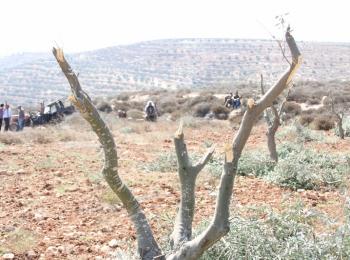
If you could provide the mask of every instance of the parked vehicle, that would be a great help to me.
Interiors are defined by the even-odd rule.
[[[64,104],[61,100],[57,100],[57,101],[50,103],[44,107],[43,112],[29,112],[31,113],[25,115],[25,126],[34,126],[43,125],[49,123],[58,123],[62,121],[65,115],[69,115],[73,113],[75,110],[74,106],[70,105],[71,106],[64,106]],[[15,131],[17,130],[18,120],[18,115],[14,115],[12,118],[10,128],[11,131]]]
[[[38,112],[36,113],[32,113],[31,116],[32,124],[33,126],[40,125],[48,123],[58,123],[62,121],[65,115],[67,115],[72,114],[75,110],[74,106],[70,105],[65,107],[62,101],[61,100],[57,100],[57,101],[50,103],[44,107],[44,109],[43,113]]]

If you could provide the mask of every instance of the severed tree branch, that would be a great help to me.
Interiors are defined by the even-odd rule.
[[[53,48],[53,54],[67,79],[70,85],[72,93],[70,97],[71,102],[76,106],[85,120],[87,120],[98,137],[100,142],[102,145],[105,157],[104,167],[102,171],[104,177],[109,185],[121,200],[129,215],[133,223],[136,230],[139,253],[142,259],[149,260],[156,258],[159,259],[165,259],[161,254],[161,250],[155,240],[149,224],[137,200],[127,186],[123,183],[118,174],[118,166],[117,149],[112,134],[109,129],[101,118],[87,93],[85,93],[81,87],[77,77],[66,60],[63,53],[62,49]]]
[[[181,123],[179,128],[176,133],[174,139],[175,147],[178,163],[178,173],[180,181],[181,189],[181,198],[179,208],[170,242],[173,249],[177,249],[181,244],[190,240],[192,236],[192,225],[194,213],[195,205],[195,187],[196,179],[199,173],[204,167],[213,155],[215,147],[213,146],[209,148],[206,154],[194,165],[192,165],[188,156],[187,148],[184,139],[183,128]]]
[[[177,259],[197,259],[210,247],[223,236],[229,232],[229,217],[230,203],[232,195],[233,184],[237,170],[239,158],[246,143],[257,118],[266,108],[271,106],[273,102],[287,87],[301,62],[301,55],[298,49],[297,45],[288,28],[285,35],[286,40],[292,55],[292,62],[287,70],[280,78],[257,103],[248,99],[248,107],[243,117],[242,122],[238,131],[232,142],[232,146],[228,146],[225,153],[225,159],[224,168],[220,183],[219,190],[214,217],[207,229],[198,236],[192,240],[183,244],[180,249],[168,256],[167,258],[172,260]]]

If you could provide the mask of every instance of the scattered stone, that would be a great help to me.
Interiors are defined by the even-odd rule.
[[[113,231],[112,230],[112,229],[108,227],[103,227],[102,229],[101,227],[101,232],[105,233]]]
[[[74,192],[79,191],[79,188],[77,187],[72,186],[74,187],[69,187],[65,190],[68,192]]]
[[[34,220],[39,221],[46,220],[48,218],[45,214],[41,213],[35,213],[34,216]]]
[[[46,254],[50,256],[58,256],[59,252],[57,248],[54,246],[50,246],[46,249],[45,254]]]
[[[111,239],[113,240],[109,241],[108,245],[110,246],[108,247],[114,248],[118,247],[118,241],[115,239]]]
[[[27,173],[24,169],[19,169],[16,173],[16,174],[21,175],[23,175]]]
[[[36,259],[37,257],[37,253],[33,250],[31,250],[27,252],[26,255],[27,259],[31,259],[29,260],[33,259]]]
[[[7,253],[2,256],[4,260],[5,259],[7,260],[14,259],[15,255],[12,253]]]
[[[109,253],[110,251],[110,247],[106,245],[103,245],[100,249],[101,252],[105,253]]]
[[[66,251],[65,247],[61,245],[62,246],[58,246],[57,248],[58,252],[63,253],[67,252]]]

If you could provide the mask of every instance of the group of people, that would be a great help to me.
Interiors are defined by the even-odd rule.
[[[241,105],[241,100],[240,100],[241,98],[238,93],[238,91],[237,90],[234,96],[231,92],[230,95],[226,96],[225,99],[225,104],[224,104],[226,107],[236,109],[240,107]]]
[[[12,111],[9,104],[5,103],[7,104],[0,104],[0,132],[3,124],[4,122],[4,131],[8,131],[10,128],[11,121],[13,117],[12,112]],[[18,112],[18,116],[16,116],[17,121],[17,131],[22,131],[24,127],[25,123],[25,113],[23,108],[21,107],[23,106],[18,106],[17,108]]]

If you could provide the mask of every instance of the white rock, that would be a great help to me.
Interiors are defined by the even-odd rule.
[[[29,250],[26,254],[27,258],[30,259],[35,259],[37,256],[36,252],[33,250]]]
[[[46,249],[45,253],[49,255],[50,256],[57,256],[58,254],[58,249],[54,246],[50,246]]]
[[[118,241],[115,239],[111,239],[113,240],[109,241],[108,245],[110,246],[108,247],[114,248],[118,247]]]
[[[5,259],[14,259],[15,255],[12,253],[7,253],[2,256],[4,260]]]

